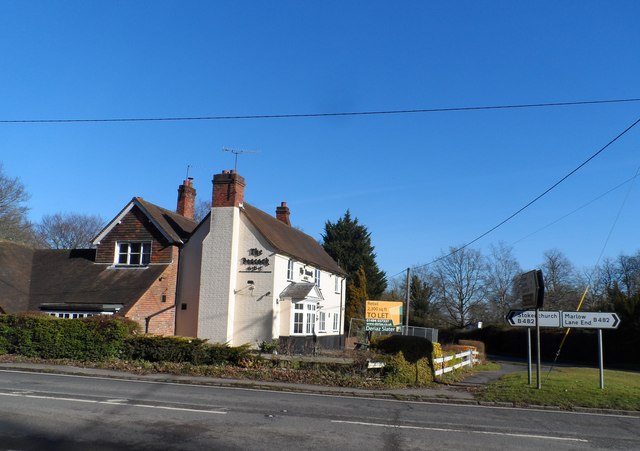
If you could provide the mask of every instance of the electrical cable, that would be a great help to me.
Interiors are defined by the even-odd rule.
[[[631,178],[632,182],[627,191],[610,229],[595,265],[597,267],[602,257],[623,210],[626,204],[633,187],[636,179],[640,173],[640,166],[638,166],[635,175]],[[550,367],[546,377],[548,378],[552,370],[555,366],[566,340],[570,334],[571,328],[567,328],[555,356],[554,362]],[[588,283],[577,307],[576,311],[580,311],[589,288],[589,284]]]
[[[447,258],[468,247],[491,233],[512,219],[539,200],[554,189],[600,154],[632,129],[640,122],[640,118],[639,118],[615,137],[584,161],[552,185],[539,195],[502,221],[491,228],[465,244],[445,255],[437,258],[428,263],[414,267],[416,269],[428,266],[432,264]]]
[[[274,114],[209,116],[175,117],[141,117],[119,118],[104,118],[82,119],[78,118],[62,119],[10,119],[0,120],[4,124],[14,124],[65,123],[106,123],[129,122],[153,122],[186,121],[239,120],[315,118],[328,117],[362,116],[412,114],[473,111],[542,108],[610,104],[640,102],[640,98],[626,98],[624,99],[616,99],[594,100],[567,102],[555,102],[520,104],[453,107],[435,108],[364,111],[333,112],[325,113]]]

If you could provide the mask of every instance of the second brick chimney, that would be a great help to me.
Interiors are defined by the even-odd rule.
[[[189,176],[178,189],[178,196],[176,212],[181,215],[193,221],[195,213],[195,205],[196,191],[193,187],[193,179]]]
[[[290,223],[290,211],[288,207],[287,206],[286,202],[281,202],[281,206],[276,207],[276,218],[280,221],[288,225],[292,225]]]
[[[212,200],[212,207],[237,207],[244,202],[244,192],[245,182],[243,177],[237,174],[235,170],[223,170],[222,174],[215,174],[212,181],[213,185]]]

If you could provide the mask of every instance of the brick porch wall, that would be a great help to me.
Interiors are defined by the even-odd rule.
[[[154,283],[126,313],[125,316],[139,323],[143,332],[145,329],[145,318],[163,309],[175,305],[175,300],[177,278],[177,274],[179,251],[177,247],[173,247],[172,252],[172,261],[162,274]],[[163,335],[175,335],[175,307],[151,318],[148,332],[152,334]],[[162,303],[162,297],[163,293],[166,297],[166,301]]]

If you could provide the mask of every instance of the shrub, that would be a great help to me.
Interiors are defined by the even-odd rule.
[[[59,358],[67,358],[81,360],[99,360],[117,357],[122,350],[124,339],[134,330],[131,321],[120,318],[96,317],[77,319],[60,319],[45,315],[37,314],[24,314],[0,316],[0,352],[50,359]]]
[[[432,359],[433,347],[432,342],[422,337],[398,335],[389,335],[375,338],[371,342],[371,349],[390,354],[395,354],[402,352],[405,359],[410,362],[414,363],[423,358]]]
[[[411,385],[418,386],[427,385],[433,381],[433,372],[431,367],[427,358],[422,358],[413,363],[406,360],[401,351],[393,356],[387,356],[385,359],[385,365],[383,375],[384,382],[388,385],[393,386],[402,386]]]
[[[124,347],[123,358],[134,360],[142,360],[152,362],[192,363],[196,365],[205,364],[221,364],[228,363],[235,364],[246,363],[253,358],[248,345],[232,347],[226,344],[209,344],[203,339],[185,337],[142,335],[135,335],[128,338]]]

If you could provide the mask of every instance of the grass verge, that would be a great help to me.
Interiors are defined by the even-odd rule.
[[[590,368],[556,368],[547,377],[547,373],[542,373],[541,390],[536,388],[535,373],[532,385],[528,385],[528,377],[526,372],[508,374],[476,395],[481,401],[506,402],[513,402],[519,405],[532,405],[555,406],[565,409],[576,407],[582,407],[625,410],[640,411],[640,374],[631,372],[604,370],[604,389],[599,389],[599,370]]]

